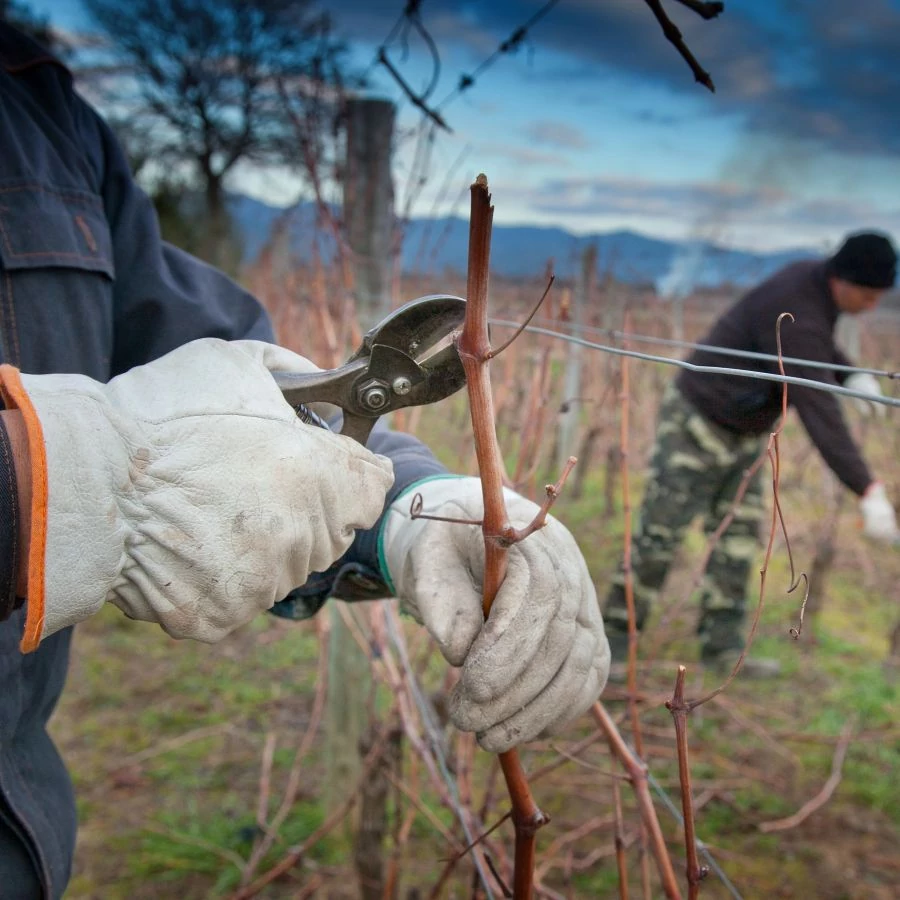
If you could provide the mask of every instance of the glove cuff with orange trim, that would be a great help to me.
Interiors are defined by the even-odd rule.
[[[19,509],[19,515],[30,517],[30,548],[24,564],[27,569],[29,587],[36,599],[34,603],[28,606],[25,628],[20,647],[25,653],[36,648],[43,632],[45,622],[44,593],[44,557],[47,536],[48,502],[47,467],[46,454],[41,423],[22,382],[19,371],[11,365],[0,365],[0,392],[6,408],[20,411],[26,429],[28,448],[28,460],[26,465],[30,465],[31,500],[30,509]]]

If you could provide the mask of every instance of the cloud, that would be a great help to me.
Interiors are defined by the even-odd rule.
[[[836,239],[842,234],[857,228],[880,228],[900,236],[900,205],[883,209],[862,197],[801,198],[787,188],[769,184],[748,185],[731,181],[713,182],[700,181],[662,183],[648,180],[600,177],[547,179],[532,189],[521,188],[517,198],[537,219],[566,223],[576,228],[579,220],[586,224],[596,220],[638,223],[651,234],[657,232],[660,223],[681,222],[680,237],[741,244],[741,236],[751,236],[760,246],[797,245]]]
[[[528,199],[536,211],[567,216],[622,214],[672,218],[683,221],[702,209],[711,215],[713,210],[757,214],[785,201],[785,194],[777,189],[766,187],[747,187],[731,183],[713,183],[697,182],[663,183],[648,180],[599,177],[554,179],[547,180],[528,193]]]
[[[751,127],[790,138],[813,140],[830,149],[851,154],[893,154],[900,150],[900,121],[894,113],[900,85],[900,68],[896,65],[900,44],[900,9],[884,0],[855,0],[850,8],[843,0],[820,0],[816,3],[791,4],[795,28],[804,35],[796,66],[792,67],[788,58],[782,60],[782,77],[763,102],[747,105],[748,120]]]
[[[518,52],[533,52],[535,64],[522,81],[560,81],[570,93],[591,85],[594,104],[601,106],[615,99],[609,77],[627,78],[671,91],[673,97],[694,99],[710,114],[742,115],[749,133],[767,132],[774,138],[814,140],[829,150],[857,154],[900,152],[900,116],[893,114],[900,91],[900,8],[891,0],[729,0],[720,17],[706,22],[673,0],[664,5],[700,63],[711,73],[718,92],[712,97],[694,83],[689,69],[664,36],[646,4],[637,0],[571,0],[556,5],[529,30]],[[452,42],[467,49],[475,67],[543,6],[542,0],[500,0],[460,4],[454,0],[432,0],[422,8],[422,19],[440,46]],[[371,4],[360,0],[341,0],[332,4],[337,22],[364,23],[367,38],[377,34]],[[444,72],[448,89],[461,73]]]
[[[877,208],[871,203],[850,197],[845,199],[817,199],[806,201],[797,201],[776,212],[774,220],[777,224],[791,224],[801,227],[811,227],[830,230],[839,229],[848,232],[858,228],[881,228],[892,232],[900,236],[900,208],[886,210]]]
[[[869,225],[900,233],[900,196],[890,174],[891,161],[900,151],[900,117],[895,112],[900,91],[900,2],[890,0],[729,0],[719,18],[705,22],[675,0],[662,0],[667,11],[717,86],[712,95],[694,82],[689,69],[664,36],[644,0],[566,0],[557,4],[531,28],[516,53],[493,59],[506,80],[479,79],[462,102],[472,109],[490,103],[498,109],[489,115],[496,125],[510,101],[509,78],[515,78],[518,102],[528,97],[534,122],[516,134],[510,126],[508,146],[478,146],[479,153],[509,159],[518,215],[590,228],[599,220],[638,222],[650,232],[675,229],[701,237],[713,232],[751,233],[760,245],[838,237],[847,228]],[[421,7],[422,20],[437,43],[442,60],[438,101],[455,89],[461,73],[477,74],[501,43],[545,6],[542,0],[431,0]],[[623,126],[617,136],[627,140],[629,122],[655,126],[641,133],[646,144],[636,145],[633,171],[649,172],[666,141],[685,156],[683,170],[692,182],[680,185],[672,154],[666,160],[667,183],[609,178],[559,179],[529,185],[536,167],[552,165],[559,174],[574,173],[591,123],[608,120]],[[401,8],[387,16],[368,0],[337,0],[329,5],[338,25],[349,27],[348,36],[376,46],[387,35]],[[624,168],[615,148],[598,163]],[[409,34],[410,55],[424,53],[424,43]],[[401,58],[403,43],[395,41],[390,52]],[[700,182],[696,174],[717,170]],[[453,126],[455,105],[446,112]]]
[[[501,157],[506,159],[513,163],[517,168],[525,166],[549,166],[562,167],[566,165],[566,158],[562,154],[543,151],[513,143],[505,144],[486,144],[480,145],[479,150],[482,155]]]
[[[577,150],[589,148],[590,144],[585,135],[581,130],[559,120],[540,120],[531,123],[523,129],[524,136],[537,144],[564,149],[573,149]]]

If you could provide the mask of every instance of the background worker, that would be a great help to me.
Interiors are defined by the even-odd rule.
[[[0,363],[5,410],[0,415],[0,776],[0,897],[61,898],[71,870],[77,820],[71,782],[46,727],[65,681],[73,625],[110,602],[133,618],[157,622],[171,635],[214,641],[276,602],[290,618],[309,617],[332,595],[356,600],[392,595],[430,631],[447,662],[462,669],[450,706],[452,720],[493,752],[555,729],[588,707],[602,690],[610,658],[598,606],[586,565],[571,534],[556,519],[511,551],[508,576],[484,628],[478,584],[483,566],[480,528],[409,519],[410,492],[421,492],[427,513],[480,519],[481,495],[478,479],[450,477],[424,444],[409,436],[377,429],[367,450],[342,437],[299,422],[272,379],[271,370],[312,371],[313,363],[272,344],[271,325],[257,301],[219,272],[162,242],[152,204],[134,183],[121,149],[104,121],[74,92],[70,72],[38,45],[0,21]],[[538,507],[510,493],[510,518],[525,525]]]
[[[688,526],[700,515],[706,535],[712,534],[726,515],[747,470],[758,457],[782,410],[782,384],[739,376],[682,370],[663,396],[639,520],[632,541],[632,565],[637,628],[642,629]],[[745,295],[716,322],[702,343],[728,349],[776,354],[776,323],[781,313],[790,312],[794,320],[781,320],[782,356],[851,366],[834,341],[834,328],[840,313],[854,315],[874,309],[895,280],[897,255],[888,236],[867,231],[848,236],[838,251],[828,259],[791,263]],[[730,669],[744,646],[748,574],[758,548],[759,526],[763,514],[762,483],[764,467],[760,467],[748,485],[740,506],[712,552],[700,591],[699,637],[701,661],[716,668]],[[850,433],[835,394],[790,384],[786,395],[820,454],[839,479],[858,496],[865,536],[892,543],[898,539],[896,516],[882,484],[874,478]],[[627,616],[623,574],[620,569],[608,595],[604,613],[614,664],[627,659]],[[877,394],[881,393],[873,376],[784,363],[786,374]],[[698,349],[690,358],[692,364],[777,372],[777,364]],[[746,674],[766,675],[778,672],[774,661],[749,658],[743,663]]]

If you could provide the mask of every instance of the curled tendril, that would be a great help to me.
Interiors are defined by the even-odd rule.
[[[481,526],[484,521],[439,516],[422,513],[424,502],[421,493],[417,493],[413,496],[410,508],[410,515],[411,519],[420,519],[452,523],[453,524],[474,525]]]

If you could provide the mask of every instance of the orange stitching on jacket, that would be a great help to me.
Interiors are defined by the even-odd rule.
[[[95,263],[100,262],[110,263],[110,260],[104,255],[96,256],[86,255],[71,251],[57,251],[53,250],[41,251],[19,252],[12,247],[10,239],[2,218],[0,216],[0,233],[7,248],[8,253],[11,259],[44,258],[63,257],[69,259]]]
[[[87,223],[81,215],[74,215],[74,221],[81,231],[89,248],[92,253],[96,254],[98,250],[98,245]]]
[[[51,187],[37,183],[27,183],[19,185],[12,185],[4,187],[0,187],[0,194],[22,191],[39,191],[82,202],[99,208],[102,204],[101,198],[97,195],[87,191],[81,192],[74,192],[59,188]]]

